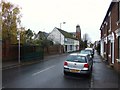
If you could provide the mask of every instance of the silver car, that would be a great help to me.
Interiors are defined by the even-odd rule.
[[[90,75],[92,71],[93,61],[88,54],[87,54],[73,53],[75,54],[70,54],[67,58],[65,62],[64,60],[64,73],[65,75],[71,73],[85,74]]]
[[[89,54],[91,59],[92,57],[93,59],[93,55],[91,50],[82,50],[81,49],[80,54]]]
[[[92,59],[94,56],[94,49],[92,48],[85,48],[85,50],[93,51],[92,52]]]

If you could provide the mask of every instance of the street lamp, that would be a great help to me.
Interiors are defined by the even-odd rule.
[[[21,63],[20,58],[20,30],[18,30],[17,38],[18,42],[18,63],[20,64]]]
[[[60,22],[60,29],[63,29],[61,28],[62,24],[66,24],[66,22],[62,22],[61,24]]]
[[[61,28],[62,24],[66,24],[66,22],[62,22],[61,24],[60,22],[60,30],[62,30],[62,26]],[[60,54],[61,52],[61,44],[62,46],[61,41],[61,32],[60,35]]]

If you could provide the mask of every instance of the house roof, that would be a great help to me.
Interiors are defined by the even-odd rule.
[[[35,38],[39,38],[37,37],[41,38],[39,37],[43,38],[47,38],[48,34],[48,33],[40,31],[36,34]]]
[[[57,29],[66,37],[64,38],[69,38],[73,39],[78,40],[77,38],[73,37],[73,34],[71,33],[69,33],[65,31],[58,28],[55,29]]]
[[[40,33],[44,35],[46,38],[48,35],[48,33],[40,31],[37,33],[40,34]]]

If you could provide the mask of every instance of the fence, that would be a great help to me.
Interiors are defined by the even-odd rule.
[[[21,61],[26,61],[31,60],[35,59],[33,60],[38,59],[43,59],[44,58],[44,54],[43,50],[40,46],[26,45],[21,45],[20,50],[20,57]],[[2,61],[3,61],[18,60],[18,45],[11,45],[7,43],[2,43]]]
[[[39,46],[35,46],[25,45],[21,47],[21,60],[26,61],[36,59],[43,59],[44,58],[44,54],[43,49]]]
[[[55,45],[47,47],[44,48],[44,49],[39,46],[33,45],[20,45],[20,60],[22,61],[26,61],[38,59],[43,59],[45,55],[49,56],[48,55],[60,54],[61,53],[59,52],[64,53],[64,47],[59,45]],[[3,43],[2,44],[2,61],[19,60],[18,59],[18,45],[12,45],[8,43],[10,42],[5,42]]]
[[[15,60],[17,60],[18,56],[18,49],[17,45],[10,45],[9,42],[3,42],[2,45],[2,61]]]

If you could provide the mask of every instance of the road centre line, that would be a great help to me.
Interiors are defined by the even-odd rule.
[[[54,65],[52,66],[47,68],[37,72],[32,74],[32,76],[34,76],[40,73],[50,69],[56,66]]]

